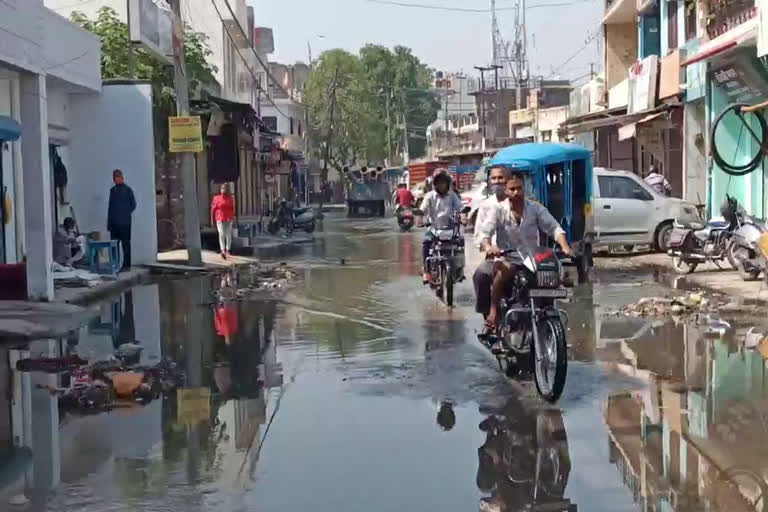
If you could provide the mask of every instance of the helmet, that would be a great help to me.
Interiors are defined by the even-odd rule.
[[[446,168],[439,168],[435,170],[432,176],[433,183],[439,180],[446,180],[450,188],[452,180],[451,176]]]

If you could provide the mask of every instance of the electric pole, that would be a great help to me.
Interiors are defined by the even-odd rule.
[[[493,67],[489,67],[475,66],[476,70],[480,71],[481,77],[481,82],[479,94],[481,95],[480,110],[481,110],[480,119],[483,142],[484,143],[487,136],[486,119],[487,108],[486,107],[486,93],[485,88],[484,73],[494,69]]]
[[[445,120],[445,125],[444,132],[445,130],[444,139],[444,146],[447,150],[449,137],[448,134],[449,130],[448,105],[448,90],[446,87],[444,92],[445,100],[445,114],[444,112]]]
[[[391,133],[391,127],[390,104],[390,99],[391,91],[388,86],[385,86],[385,101],[387,121],[387,166],[391,166],[392,158]]]
[[[409,159],[409,138],[407,120],[407,103],[405,97],[405,91],[401,89],[401,101],[403,113],[403,117],[404,135],[405,138],[404,143],[404,160],[403,165],[408,165]]]
[[[200,227],[198,204],[196,172],[193,153],[183,152],[179,155],[183,182],[183,198],[185,222],[185,243],[188,255],[188,264],[194,266],[202,266]],[[189,93],[185,66],[184,45],[184,30],[180,5],[182,0],[170,0],[173,13],[174,79],[178,116],[189,116]]]

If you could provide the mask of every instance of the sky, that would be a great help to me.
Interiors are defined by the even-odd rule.
[[[355,52],[366,43],[376,43],[391,47],[397,45],[409,46],[421,60],[433,68],[447,72],[460,71],[474,74],[474,66],[488,64],[491,59],[490,13],[455,12],[380,4],[369,0],[248,0],[255,10],[256,25],[274,29],[275,51],[270,60],[288,63],[308,59],[308,42],[314,59],[324,50],[340,48]],[[588,37],[597,31],[604,8],[604,0],[527,0],[528,51],[532,74],[548,77],[575,78],[589,73],[591,62],[598,71],[601,66],[597,43],[600,37],[585,46]],[[488,9],[491,0],[398,0],[406,3],[469,9]],[[502,11],[514,6],[514,0],[497,0],[498,18],[502,36],[508,40],[512,39],[514,23],[512,11]]]

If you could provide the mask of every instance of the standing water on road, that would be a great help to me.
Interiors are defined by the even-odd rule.
[[[265,251],[261,257],[287,261],[300,275],[291,288],[248,294],[235,301],[217,302],[232,283],[218,275],[139,286],[100,306],[100,316],[67,338],[1,347],[0,510],[66,511],[284,511],[523,510],[538,505],[561,511],[710,510],[764,510],[768,481],[765,445],[768,405],[765,330],[748,324],[607,315],[608,309],[664,290],[657,284],[634,285],[639,277],[597,276],[594,284],[578,288],[567,309],[571,361],[564,395],[555,407],[539,401],[533,384],[508,380],[474,336],[482,325],[474,310],[470,280],[457,287],[457,307],[450,311],[420,284],[421,237],[418,233],[399,234],[394,219],[350,222],[331,215],[313,242]],[[16,360],[43,355],[77,354],[87,360],[105,360],[124,344],[137,345],[138,365],[176,364],[184,378],[156,399],[114,407],[72,407],[62,403],[54,390],[69,387],[74,375],[16,371]]]

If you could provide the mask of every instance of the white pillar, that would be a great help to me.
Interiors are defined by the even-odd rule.
[[[23,177],[23,191],[25,210],[25,240],[28,293],[30,300],[52,300],[54,295],[53,279],[51,269],[53,259],[52,242],[53,230],[51,196],[51,178],[49,164],[47,105],[45,76],[22,72],[20,81],[21,99]]]

